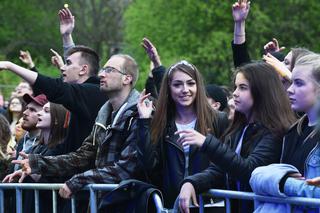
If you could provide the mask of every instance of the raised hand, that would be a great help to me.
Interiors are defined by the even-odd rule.
[[[75,21],[74,17],[71,12],[68,8],[64,8],[58,11],[60,12],[58,13],[60,22],[60,31],[61,35],[68,35],[72,34],[75,25]]]
[[[264,48],[265,54],[273,52],[279,52],[285,49],[285,47],[284,46],[280,47],[279,48],[279,44],[276,38],[273,38],[272,41],[268,42],[265,46],[264,44]]]
[[[183,146],[191,145],[195,145],[199,147],[201,147],[202,146],[204,142],[206,137],[200,133],[193,129],[188,129],[186,130],[176,131],[175,134],[177,134],[182,135],[178,138],[177,142]]]
[[[233,4],[232,7],[232,11],[234,22],[242,22],[246,19],[250,9],[250,0],[248,3],[247,0],[239,0]]]
[[[140,119],[141,118],[150,118],[153,110],[153,103],[148,98],[150,95],[150,93],[146,94],[145,93],[146,90],[144,89],[141,93],[139,97],[139,99],[137,105],[138,110]]]
[[[285,64],[280,61],[269,53],[267,53],[267,54],[263,56],[263,60],[267,63],[273,66],[280,76],[289,81],[291,81],[291,77],[292,73],[290,71],[285,65]]]
[[[51,63],[56,67],[59,69],[64,65],[63,59],[62,58],[55,50],[51,49],[49,50],[54,54],[51,58]]]
[[[199,206],[197,202],[195,190],[192,184],[188,182],[187,182],[182,185],[179,196],[179,208],[182,213],[189,213],[190,200],[192,199],[193,204],[198,207]]]
[[[151,41],[146,38],[143,38],[141,45],[142,45],[142,46],[145,50],[149,58],[153,64],[155,68],[160,66],[161,64],[160,57],[155,46],[151,43]]]
[[[19,59],[30,68],[33,68],[35,66],[33,61],[31,55],[28,50],[26,51],[24,51],[20,50],[20,54]]]
[[[65,184],[59,189],[59,193],[62,198],[69,199],[71,198],[72,193],[68,186]]]

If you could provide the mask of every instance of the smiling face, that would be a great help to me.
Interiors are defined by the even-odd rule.
[[[183,72],[179,71],[175,71],[172,75],[172,78],[169,84],[171,96],[176,105],[176,106],[183,107],[193,107],[194,102],[196,97],[197,89],[197,85],[195,80],[190,76]]]
[[[236,74],[235,85],[235,89],[233,93],[233,97],[235,108],[235,110],[240,112],[247,116],[247,120],[251,114],[252,110],[253,103],[254,103],[250,88],[250,85],[248,81],[241,72],[240,72]]]
[[[38,121],[36,127],[40,129],[49,129],[51,125],[51,121],[50,108],[50,103],[46,103],[43,107],[42,110],[38,112]]]
[[[292,109],[296,111],[303,112],[308,112],[315,104],[317,100],[318,93],[319,87],[315,81],[312,75],[312,65],[299,65],[295,66],[292,72],[292,82],[291,86],[287,90],[291,104]]]

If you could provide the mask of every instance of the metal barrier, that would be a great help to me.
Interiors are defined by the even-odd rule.
[[[312,207],[316,207],[318,208],[318,212],[320,212],[320,199],[313,198],[297,197],[289,197],[283,198],[277,197],[265,196],[257,195],[252,192],[247,192],[233,191],[227,190],[211,189],[206,193],[202,194],[208,196],[212,196],[220,198],[225,198],[225,203],[226,213],[231,213],[231,206],[230,199],[250,200],[254,200],[254,205],[255,209],[258,206],[259,202],[280,203],[285,204],[289,207],[291,207],[291,205],[295,205]],[[200,208],[199,212],[204,212],[204,208],[202,195],[201,195],[199,197],[199,202]],[[291,208],[287,208],[288,212],[291,212]]]
[[[0,183],[0,213],[4,213],[5,206],[4,205],[4,190],[15,189],[16,193],[16,212],[21,213],[22,211],[22,190],[34,190],[35,196],[35,213],[39,213],[39,190],[52,190],[52,196],[53,212],[56,213],[57,211],[57,192],[64,184],[51,184],[35,183],[37,184],[31,183]],[[110,191],[116,188],[119,184],[89,184],[82,189],[90,192],[90,213],[96,213],[97,211],[96,191]],[[158,213],[166,212],[163,206],[161,199],[158,194],[154,193],[152,197],[156,207]],[[75,199],[73,196],[71,199],[72,213],[76,213],[75,203]]]

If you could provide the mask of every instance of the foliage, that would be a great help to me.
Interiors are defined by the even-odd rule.
[[[144,36],[148,37],[157,47],[163,63],[167,66],[181,59],[186,59],[196,65],[205,77],[207,83],[216,83],[229,85],[231,81],[232,71],[233,66],[232,61],[231,41],[233,37],[233,21],[231,11],[231,6],[235,1],[198,0],[200,1],[188,0],[176,0],[172,1],[160,0],[135,0],[129,7],[125,14],[125,46],[127,51],[134,56],[143,68],[143,77],[149,72],[148,63],[148,59],[142,48],[139,47],[139,43]],[[280,44],[288,47],[301,46],[307,47],[314,51],[319,51],[319,47],[314,40],[319,35],[320,27],[317,22],[320,17],[319,11],[320,6],[316,0],[302,1],[304,0],[273,0],[265,1],[261,0],[251,1],[251,10],[246,23],[247,38],[250,55],[254,59],[261,59],[262,49],[263,45],[274,37],[278,38]]]
[[[218,1],[214,0],[108,0],[75,0],[68,2],[61,0],[50,1],[32,0],[1,0],[0,9],[1,13],[0,18],[0,59],[13,61],[19,63],[18,54],[20,49],[28,49],[31,53],[42,73],[54,76],[59,74],[49,63],[51,54],[48,49],[53,48],[62,53],[61,39],[59,34],[58,11],[64,3],[68,3],[76,19],[76,27],[74,33],[74,39],[76,43],[90,46],[97,50],[101,58],[101,63],[105,63],[107,57],[121,49],[138,60],[141,70],[140,78],[137,88],[142,89],[149,70],[149,60],[140,45],[142,39],[145,35],[155,44],[161,56],[162,62],[167,67],[178,60],[185,59],[196,65],[203,74],[207,83],[229,84],[232,74],[232,53],[230,44],[233,37],[233,21],[231,13],[231,6],[235,0]],[[252,0],[250,13],[247,19],[246,32],[250,54],[253,59],[260,59],[263,45],[274,37],[278,38],[280,45],[288,47],[302,46],[318,52],[320,48],[316,41],[319,34],[320,5],[317,0],[256,0]],[[20,79],[8,72],[3,72],[0,76],[0,84],[16,84]]]

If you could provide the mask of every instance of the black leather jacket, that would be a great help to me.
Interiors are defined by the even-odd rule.
[[[172,208],[175,200],[180,192],[180,185],[184,178],[185,166],[185,158],[183,148],[176,142],[179,136],[174,134],[177,130],[176,126],[173,120],[170,121],[167,126],[167,132],[163,140],[158,142],[157,144],[151,144],[150,139],[150,119],[140,119],[138,122],[138,157],[145,170],[149,175],[151,183],[160,188],[163,193],[165,207]],[[210,162],[208,156],[202,152],[195,146],[190,146],[189,157],[189,165],[188,174],[194,174],[200,172],[208,167]],[[227,127],[228,123],[227,118],[225,113],[218,112],[218,132],[217,137],[221,136],[221,135]]]
[[[201,148],[201,151],[206,154],[212,162],[209,168],[200,173],[187,177],[183,182],[191,182],[197,193],[201,193],[210,189],[211,188],[225,188],[233,190],[248,191],[252,191],[249,184],[249,180],[252,172],[255,168],[273,163],[279,162],[281,151],[282,143],[280,138],[273,136],[269,130],[260,124],[256,123],[251,123],[244,134],[240,157],[235,151],[240,138],[242,134],[243,128],[238,131],[226,140],[224,144],[215,137],[211,135],[207,136],[205,142]],[[241,209],[252,208],[247,206],[247,207]],[[248,209],[245,211],[250,212]]]

